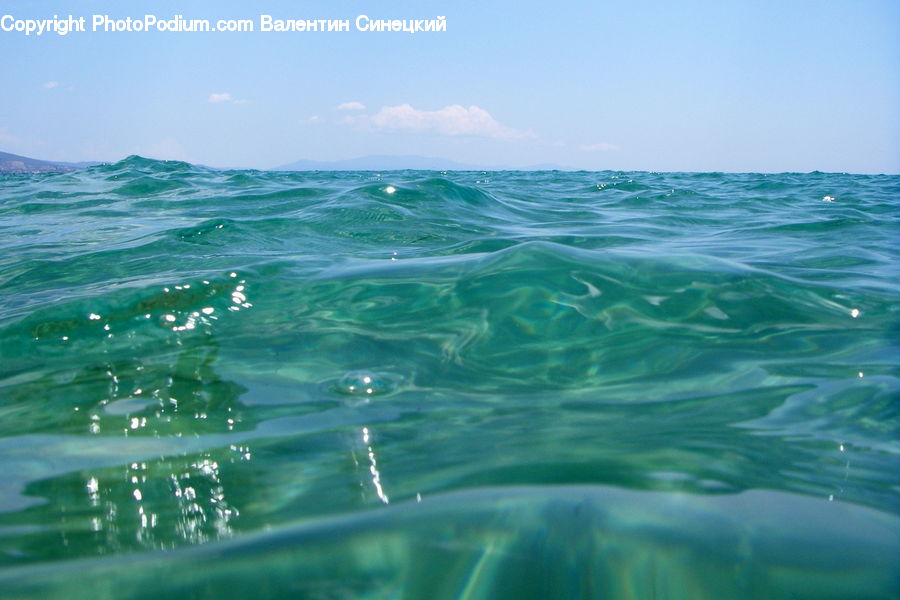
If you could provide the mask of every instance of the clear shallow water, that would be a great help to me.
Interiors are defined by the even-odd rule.
[[[10,597],[283,597],[595,597],[895,597],[900,594],[898,427],[900,310],[898,257],[900,177],[823,174],[491,173],[308,173],[226,172],[136,158],[68,174],[0,178],[0,470],[0,590]]]

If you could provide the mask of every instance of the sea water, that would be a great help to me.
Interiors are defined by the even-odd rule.
[[[134,157],[72,173],[0,176],[0,595],[6,598],[895,598],[900,596],[900,367],[900,177],[818,173],[766,174],[607,172],[309,172],[226,171]]]

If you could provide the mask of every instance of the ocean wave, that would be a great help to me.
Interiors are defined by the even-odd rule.
[[[770,489],[820,506],[834,498],[855,509],[895,513],[899,318],[897,177],[823,174],[316,172],[221,171],[184,163],[133,158],[69,173],[2,177],[0,208],[0,465],[15,475],[0,497],[0,526],[19,527],[4,534],[7,565],[195,545],[287,527],[298,519],[351,518],[384,504],[506,486],[535,486],[539,498],[571,485],[604,486],[697,498],[700,504]],[[54,540],[64,533],[73,543],[61,550]]]

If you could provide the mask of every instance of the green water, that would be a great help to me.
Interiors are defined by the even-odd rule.
[[[288,597],[335,598],[900,598],[900,469],[898,464],[900,299],[900,177],[831,174],[711,174],[508,172],[275,173],[210,169],[135,158],[70,174],[0,177],[0,470],[0,596],[14,598]]]

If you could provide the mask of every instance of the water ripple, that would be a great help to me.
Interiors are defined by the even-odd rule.
[[[772,547],[770,532],[733,547],[710,533],[733,510],[753,520],[762,506],[789,506],[823,515],[837,501],[844,516],[871,523],[897,513],[900,286],[897,276],[900,177],[816,173],[761,174],[604,172],[388,173],[291,173],[227,171],[133,157],[66,174],[0,177],[0,465],[11,476],[0,498],[0,565],[15,566],[225,542],[248,565],[268,554],[255,546],[312,540],[337,562],[353,553],[331,539],[351,522],[384,536],[403,568],[462,560],[446,579],[448,598],[485,581],[506,582],[511,565],[540,555],[544,542],[564,554],[574,530],[540,532],[539,520],[581,510],[635,552],[663,552],[670,577],[686,582],[691,569],[655,544],[663,539],[743,561],[765,580],[791,561]],[[791,522],[781,523],[797,553],[818,557],[845,589],[869,589]],[[823,536],[851,544],[846,564],[866,564],[876,582],[891,568],[866,561],[881,538],[828,527]],[[73,575],[63,569],[42,588],[15,569],[0,573],[0,585],[37,597]],[[429,520],[403,516],[419,499],[446,498]],[[460,523],[483,523],[492,534],[440,538]],[[653,519],[678,513],[703,524],[688,530]],[[579,560],[602,552],[599,538],[580,538]],[[98,558],[86,565],[98,574],[133,559]],[[642,517],[616,512],[609,498],[638,503]],[[525,489],[495,507],[479,494]],[[575,485],[588,504],[565,500]],[[418,534],[437,541],[421,554]],[[359,547],[382,548],[364,532]],[[721,580],[721,595],[742,595]]]

